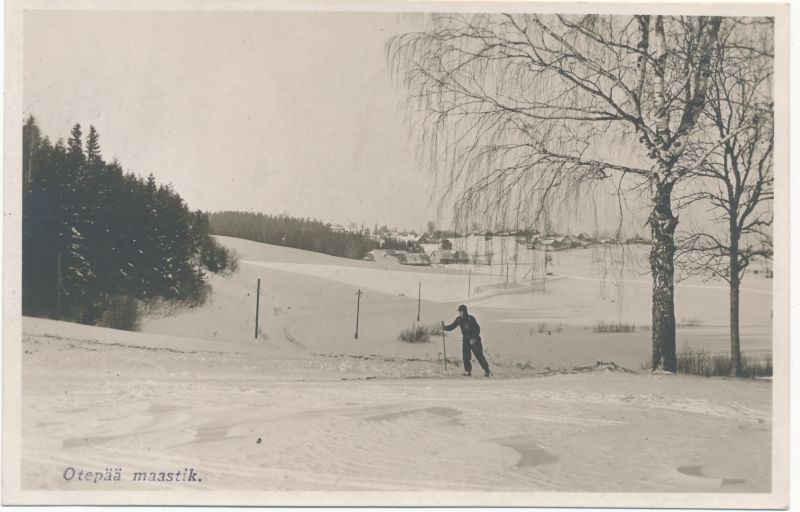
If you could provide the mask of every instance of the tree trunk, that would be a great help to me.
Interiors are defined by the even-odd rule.
[[[740,286],[738,252],[738,240],[732,237],[730,251],[730,330],[731,352],[731,376],[737,377],[741,376],[741,362],[740,345],[739,322],[739,302]]]
[[[57,256],[56,280],[55,295],[55,319],[60,321],[61,317],[61,302],[62,280],[62,259],[60,251]]]
[[[675,250],[674,233],[678,220],[671,212],[671,195],[673,183],[667,180],[657,180],[654,184],[653,207],[649,220],[651,227],[652,241],[650,261],[653,282],[652,297],[652,369],[662,369],[674,373],[677,368],[675,341],[674,287],[674,256]]]

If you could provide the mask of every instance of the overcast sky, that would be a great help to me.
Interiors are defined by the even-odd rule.
[[[284,212],[334,223],[358,222],[420,229],[436,217],[436,201],[430,201],[432,181],[428,172],[418,164],[398,104],[402,93],[391,83],[383,50],[389,36],[413,29],[418,17],[391,13],[143,12],[113,12],[27,11],[25,21],[24,112],[35,116],[44,133],[54,139],[67,136],[72,125],[80,121],[86,133],[90,124],[99,130],[103,155],[107,160],[117,157],[126,169],[142,175],[153,173],[159,182],[172,183],[192,209]]]

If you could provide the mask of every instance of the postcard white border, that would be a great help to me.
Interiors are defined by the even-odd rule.
[[[787,507],[789,495],[789,238],[789,7],[787,3],[747,2],[642,2],[634,3],[576,2],[473,2],[237,0],[31,0],[8,0],[5,12],[5,74],[3,248],[3,445],[2,504],[220,505],[327,506],[504,506],[682,508],[771,509]],[[169,491],[23,491],[20,486],[21,434],[20,422],[21,256],[21,222],[20,174],[12,171],[20,168],[22,105],[22,46],[23,10],[58,10],[239,11],[363,11],[370,12],[445,11],[583,12],[628,14],[665,13],[774,16],[776,21],[775,94],[776,131],[775,146],[775,229],[773,357],[775,374],[773,381],[773,438],[772,494],[592,493],[559,492],[555,493],[423,492],[307,492],[303,493],[235,491],[200,492]]]

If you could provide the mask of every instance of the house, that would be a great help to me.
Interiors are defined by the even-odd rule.
[[[542,238],[534,241],[534,248],[540,250],[556,250],[562,247],[555,239],[549,238]]]
[[[581,241],[576,237],[569,235],[565,235],[560,237],[555,240],[561,248],[568,248],[577,247],[581,245]]]
[[[405,265],[422,266],[429,266],[431,263],[426,254],[422,253],[410,253],[406,251],[398,250],[393,250],[391,251],[386,251],[385,257],[393,258],[394,259],[401,264]]]
[[[627,244],[636,244],[649,245],[650,243],[651,242],[640,235],[637,235],[637,236],[626,239],[625,242]]]
[[[480,265],[488,265],[497,264],[500,259],[499,255],[495,253],[491,250],[487,250],[484,252],[480,252],[476,251],[471,254],[471,258],[469,258],[473,264]]]
[[[440,244],[436,243],[420,243],[420,246],[425,253],[431,258],[433,254],[434,253],[440,249]]]
[[[406,259],[404,264],[408,265],[419,266],[430,266],[431,262],[428,257],[425,253],[406,253],[405,257]]]
[[[430,262],[438,264],[455,264],[468,263],[469,259],[468,255],[462,251],[458,251],[438,249],[431,252],[430,257]]]
[[[422,235],[408,234],[403,233],[394,237],[394,238],[401,241],[408,243],[418,243],[422,237]]]
[[[410,253],[406,251],[396,250],[371,250],[363,259],[366,261],[385,262],[387,259],[400,264],[418,266],[429,266],[431,263],[427,255],[423,253]]]
[[[386,261],[387,257],[389,256],[388,253],[393,251],[388,251],[380,249],[373,249],[366,254],[362,259],[365,261],[371,261],[380,263]],[[390,258],[394,261],[396,261],[396,258]]]

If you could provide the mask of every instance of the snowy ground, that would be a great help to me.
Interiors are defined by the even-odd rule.
[[[486,267],[476,267],[471,278],[466,273],[432,268],[403,266],[390,262],[362,262],[228,238],[220,239],[242,255],[241,271],[232,277],[214,280],[214,296],[209,307],[146,323],[144,331],[209,339],[252,340],[254,330],[256,279],[261,278],[261,325],[265,342],[289,338],[318,354],[376,355],[385,357],[435,359],[442,358],[442,340],[411,346],[397,341],[398,332],[417,323],[419,284],[423,284],[419,323],[433,325],[454,320],[458,303],[466,303],[481,323],[485,348],[496,365],[533,367],[540,370],[569,368],[610,360],[636,371],[650,359],[650,284],[640,265],[629,263],[619,281],[609,272],[592,264],[592,250],[577,249],[554,254],[553,276],[534,290],[525,280],[505,286],[505,275],[482,275]],[[677,346],[717,353],[729,353],[727,289],[720,283],[693,280],[679,283],[676,289]],[[770,280],[747,275],[741,295],[741,343],[743,354],[757,360],[772,356]],[[636,325],[634,333],[598,334],[591,331],[600,322],[622,322]],[[447,335],[448,357],[458,356],[461,340],[457,333]],[[355,341],[356,289],[365,291],[360,301],[359,338]]]
[[[213,278],[213,298],[203,307],[145,322],[141,334],[28,318],[23,320],[22,414],[22,489],[77,490],[144,489],[124,476],[135,471],[162,472],[191,466],[198,474],[198,482],[148,482],[146,489],[298,491],[557,491],[762,493],[771,491],[771,382],[672,376],[593,368],[599,359],[637,370],[649,355],[649,332],[597,335],[590,328],[596,319],[615,320],[616,304],[597,299],[596,280],[562,277],[547,284],[546,292],[503,294],[496,288],[468,297],[460,278],[430,269],[376,267],[376,263],[351,261],[224,238],[243,258],[239,274]],[[429,343],[409,344],[396,340],[398,332],[416,321],[416,293],[419,281],[423,282],[422,324],[453,319],[458,302],[468,302],[481,322],[495,379],[457,377],[460,341],[454,333],[447,336],[449,374],[443,369],[441,337]],[[679,340],[710,350],[724,351],[725,290],[712,287],[678,290],[679,300],[697,300],[697,304],[678,306],[701,325],[679,329]],[[742,294],[754,307],[743,318],[744,353],[770,353],[769,304],[766,283],[750,284],[755,291]],[[90,483],[63,479],[66,467],[94,471],[122,467],[121,481]],[[254,340],[255,279],[262,278],[261,330]],[[354,339],[356,288],[364,288],[358,340]],[[645,311],[645,317],[629,319],[639,325],[645,325],[648,306],[631,299],[629,309]]]

